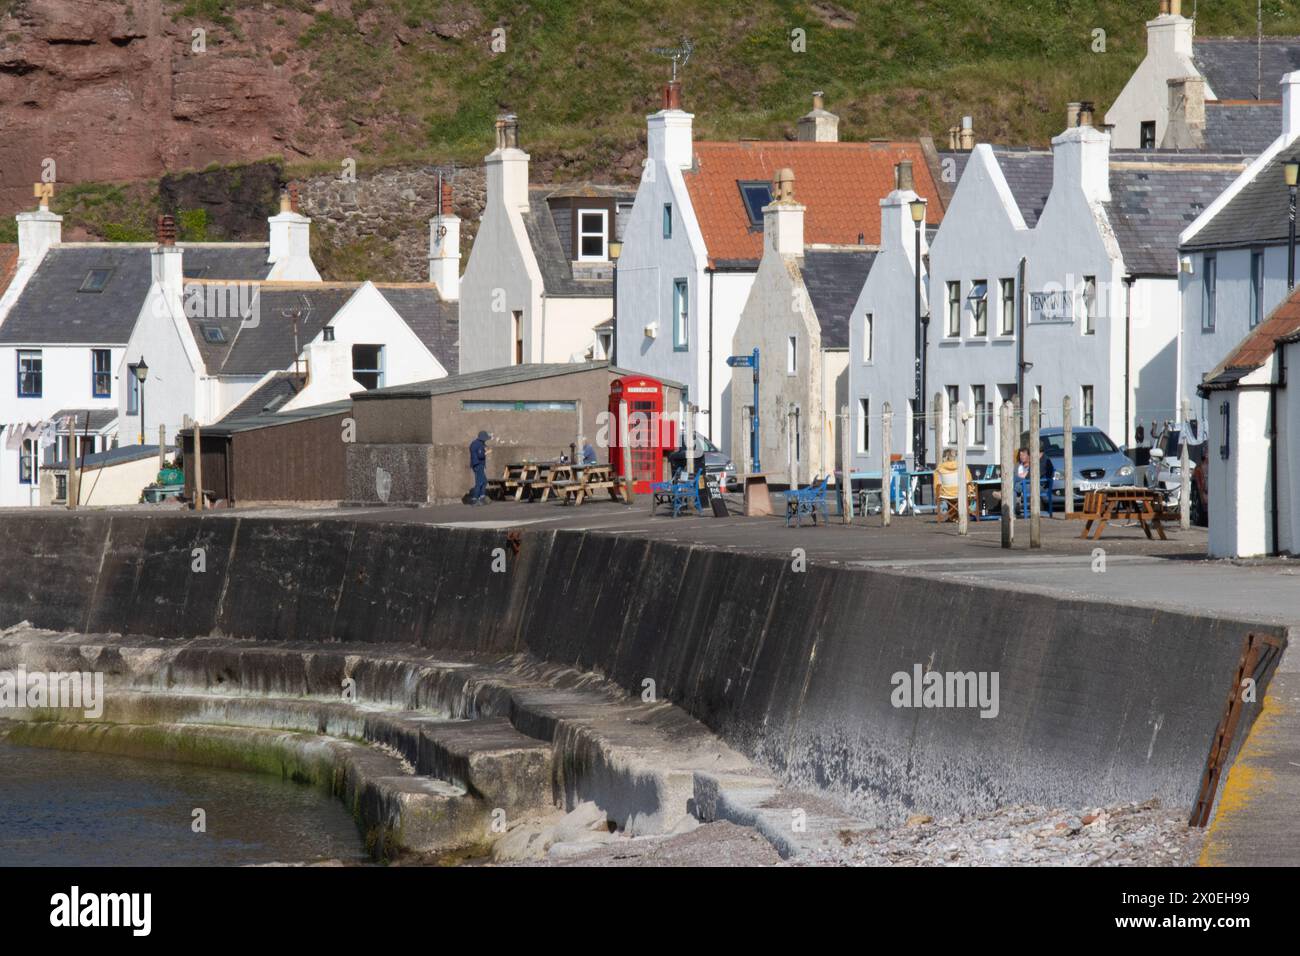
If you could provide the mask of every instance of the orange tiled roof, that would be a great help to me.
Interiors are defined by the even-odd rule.
[[[921,145],[914,142],[864,143],[768,142],[698,142],[694,144],[695,167],[683,174],[703,234],[711,264],[721,260],[757,261],[762,255],[762,232],[753,231],[737,183],[741,181],[772,181],[777,171],[785,166],[795,171],[794,198],[805,205],[805,239],[807,243],[856,244],[860,233],[868,246],[880,244],[880,200],[894,189],[894,166],[903,159],[912,161],[917,193],[929,201],[928,226],[942,222],[943,204]]]
[[[18,248],[17,244],[0,244],[0,296],[4,293],[13,279],[17,270]]]
[[[1205,378],[1207,383],[1214,383],[1216,379],[1230,381],[1240,377],[1229,374],[1229,370],[1253,371],[1263,366],[1272,355],[1277,342],[1300,331],[1300,287],[1262,322],[1246,336],[1221,364]]]

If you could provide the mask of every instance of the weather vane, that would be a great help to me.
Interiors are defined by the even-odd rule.
[[[687,38],[683,38],[682,44],[678,47],[674,48],[659,47],[653,48],[651,52],[671,59],[673,64],[672,80],[675,82],[678,78],[678,71],[685,66],[692,56],[694,49],[692,42]]]

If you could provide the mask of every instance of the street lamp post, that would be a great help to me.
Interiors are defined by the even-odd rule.
[[[613,265],[612,280],[612,301],[611,344],[608,359],[611,366],[615,366],[617,362],[618,286],[618,262],[621,255],[622,242],[617,240],[611,240],[609,244],[609,257]]]
[[[915,312],[915,393],[913,423],[913,445],[914,469],[919,471],[925,466],[925,422],[924,418],[925,372],[924,367],[925,337],[923,329],[921,294],[921,235],[924,225],[927,201],[918,198],[909,203],[912,219],[915,225],[915,294],[914,298]]]
[[[1284,174],[1289,193],[1289,231],[1288,254],[1288,291],[1294,290],[1295,285],[1296,229],[1297,201],[1297,185],[1300,180],[1300,161],[1293,160],[1284,163]]]
[[[144,385],[148,372],[148,367],[142,355],[133,371],[138,384],[140,401],[140,425],[139,444],[145,445],[145,404]]]

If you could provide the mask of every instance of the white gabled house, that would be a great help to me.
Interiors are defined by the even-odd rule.
[[[763,250],[754,282],[733,336],[732,355],[750,355],[756,347],[760,356],[758,449],[762,470],[771,482],[793,485],[833,473],[841,464],[839,413],[848,396],[849,316],[875,259],[875,250],[864,246],[818,246],[804,243],[805,206],[796,199],[794,171],[778,170],[771,203],[763,206],[764,228]],[[747,398],[732,402],[730,455],[734,462],[752,462],[751,429],[753,374],[749,367],[732,370],[731,394]]]
[[[891,190],[894,164],[906,159],[914,163],[919,191],[930,198],[935,221],[942,217],[937,154],[916,142],[839,142],[838,119],[823,108],[820,94],[815,95],[813,110],[799,120],[798,142],[697,142],[692,139],[693,115],[682,109],[680,83],[673,81],[665,89],[662,109],[647,117],[647,154],[618,267],[617,362],[645,374],[685,383],[688,401],[700,408],[697,429],[725,449],[737,445],[731,430],[739,406],[752,401],[748,390],[735,394],[732,371],[727,365],[742,312],[752,289],[763,251],[764,209],[772,199],[771,186],[778,169],[790,168],[800,184],[800,201],[806,208],[804,240],[810,245],[875,247],[879,239],[878,200]]]
[[[622,225],[631,208],[632,193],[616,187],[582,184],[555,187],[532,187],[529,182],[529,155],[519,147],[518,119],[505,113],[496,122],[496,149],[486,157],[486,205],[463,277],[461,299],[462,333],[460,365],[467,372],[524,364],[606,359],[612,346],[610,324],[613,308],[613,244],[620,240]]]
[[[1108,134],[1091,126],[1091,115],[1084,109],[1073,126],[1054,139],[1051,153],[979,146],[970,154],[944,222],[930,245],[929,298],[932,307],[927,358],[927,406],[937,392],[943,397],[946,441],[957,440],[949,409],[960,400],[977,415],[967,438],[970,461],[995,462],[998,452],[997,405],[1023,391],[1023,405],[1036,398],[1042,403],[1046,424],[1060,424],[1064,396],[1072,396],[1074,423],[1101,427],[1120,447],[1133,444],[1137,422],[1176,419],[1178,303],[1176,239],[1179,229],[1207,207],[1244,167],[1243,158],[1147,151],[1112,153]]]

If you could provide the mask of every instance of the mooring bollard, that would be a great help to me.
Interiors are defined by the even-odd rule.
[[[1030,549],[1041,548],[1041,501],[1042,479],[1040,464],[1040,411],[1038,399],[1033,399],[1030,404],[1028,418],[1030,441],[1030,486],[1028,492],[1030,496]]]
[[[1010,402],[1004,402],[1000,410],[999,424],[1000,430],[1000,459],[1001,497],[1001,548],[1011,548],[1014,537],[1014,478],[1015,462],[1012,421],[1012,406]]]
[[[964,404],[960,402],[956,406],[956,423],[955,436],[957,444],[958,464],[957,474],[958,486],[958,533],[962,536],[968,535],[969,521],[969,505],[966,475],[967,415]]]

